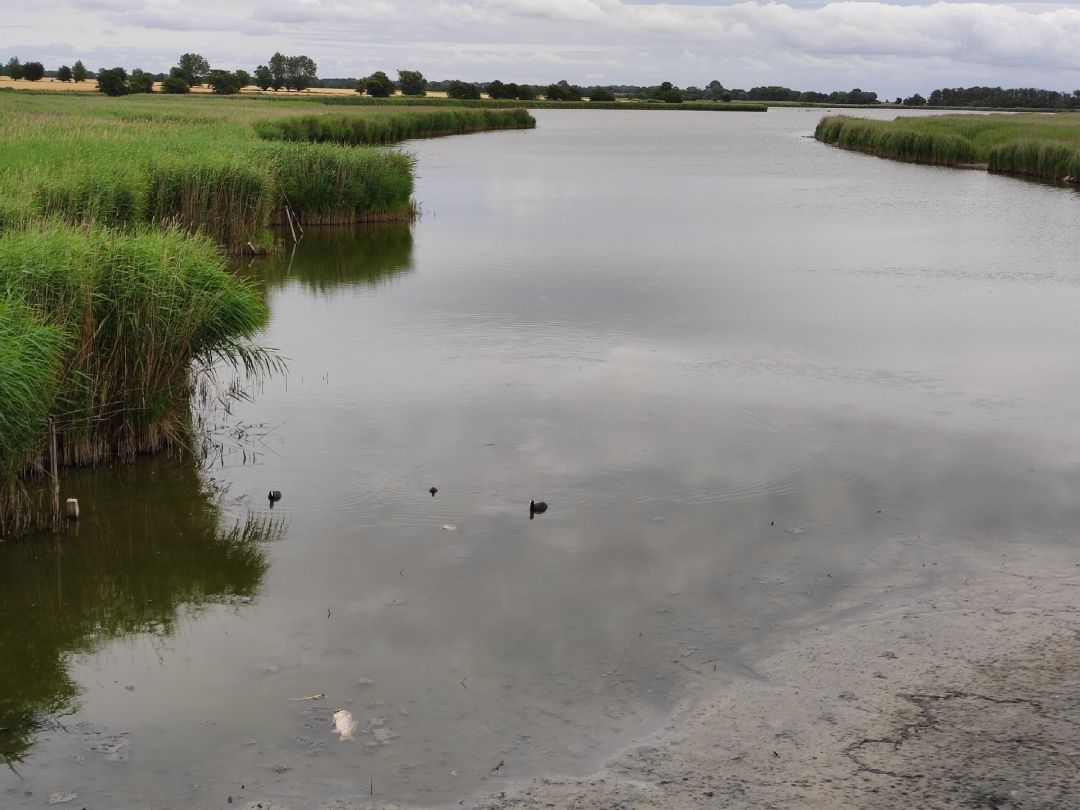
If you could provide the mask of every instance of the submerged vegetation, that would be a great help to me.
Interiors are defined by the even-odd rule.
[[[842,116],[825,117],[818,125],[814,135],[818,140],[847,149],[902,161],[951,166],[982,166],[991,171],[1052,181],[1080,182],[1080,116],[1070,114],[1050,115],[963,115],[920,117],[901,117],[889,122]]]

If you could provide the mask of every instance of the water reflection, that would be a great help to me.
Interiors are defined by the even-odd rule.
[[[247,271],[254,273],[271,289],[283,287],[291,280],[296,280],[303,288],[319,293],[327,293],[341,287],[356,286],[379,286],[413,270],[413,235],[410,225],[378,224],[354,228],[309,228],[294,250],[253,262]]]
[[[283,524],[262,515],[232,522],[223,516],[221,489],[204,481],[192,461],[157,459],[110,471],[80,472],[65,476],[65,490],[79,493],[85,517],[57,536],[38,536],[0,546],[0,648],[6,652],[0,659],[0,760],[12,767],[22,760],[39,730],[77,709],[79,690],[69,671],[70,656],[95,651],[110,640],[137,632],[169,637],[175,630],[181,610],[188,615],[208,604],[244,604],[256,595],[269,565],[263,543],[279,535]]]

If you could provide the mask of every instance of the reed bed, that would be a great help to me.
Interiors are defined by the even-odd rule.
[[[409,111],[375,117],[358,114],[329,114],[300,116],[255,122],[255,130],[263,139],[298,142],[329,143],[348,145],[387,145],[411,139],[443,136],[497,130],[535,128],[536,120],[522,107],[504,109],[438,108],[423,112]]]
[[[10,231],[57,217],[72,224],[90,223],[124,229],[150,224],[175,226],[208,236],[231,253],[243,252],[251,241],[266,244],[269,225],[282,220],[285,200],[306,197],[305,221],[330,223],[412,218],[412,161],[391,150],[381,149],[357,156],[354,149],[313,142],[393,144],[405,138],[530,124],[532,120],[525,111],[414,109],[369,108],[347,116],[325,108],[318,99],[125,97],[121,99],[78,96],[10,94],[0,100],[0,231]],[[361,188],[327,195],[328,180],[318,194],[301,194],[296,179],[316,177],[330,162],[336,165],[334,182],[358,182]],[[339,130],[347,118],[350,137],[312,138],[309,131]],[[290,136],[295,125],[274,122],[313,118],[300,136]],[[300,141],[294,149],[268,149],[266,139]],[[321,194],[329,208],[313,208]],[[335,120],[328,126],[317,123],[322,115]],[[325,150],[336,148],[340,153],[335,159]]]
[[[368,148],[343,148],[329,144],[287,143],[264,144],[258,153],[266,163],[274,166],[277,185],[283,200],[287,201],[292,215],[305,224],[339,224],[369,221],[401,221],[403,213],[413,216],[413,157],[405,153]],[[280,207],[272,213],[271,223],[284,224],[284,210]]]
[[[158,451],[185,441],[191,426],[190,397],[195,385],[225,365],[249,374],[267,373],[278,367],[274,354],[249,342],[266,321],[268,309],[251,284],[227,273],[225,256],[208,237],[192,237],[180,228],[141,228],[122,234],[99,225],[78,226],[52,222],[44,226],[0,235],[0,289],[5,297],[0,320],[0,361],[4,361],[3,385],[14,389],[3,399],[0,458],[0,532],[21,520],[18,473],[44,467],[44,433],[46,416],[55,418],[61,464],[86,465]],[[9,358],[17,374],[7,374]]]
[[[29,514],[29,495],[18,480],[27,459],[40,456],[44,424],[42,419],[54,402],[58,392],[61,374],[60,362],[65,344],[63,330],[47,324],[31,309],[8,296],[0,297],[0,444],[0,536],[8,523],[14,532],[26,528]]]
[[[1080,114],[1063,113],[1052,115],[963,115],[920,117],[900,117],[892,121],[871,120],[845,116],[828,116],[820,121],[815,132],[817,140],[844,148],[891,159],[940,165],[985,167],[992,172],[1031,177],[1049,181],[1080,182]]]

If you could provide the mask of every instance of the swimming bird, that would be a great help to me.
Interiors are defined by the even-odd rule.
[[[534,515],[546,512],[548,508],[548,504],[545,501],[537,502],[530,500],[530,519],[533,519]]]
[[[282,496],[281,492],[276,490],[271,490],[268,494],[268,498],[271,510],[275,502],[281,500]]]
[[[438,491],[437,487],[432,486],[429,490],[430,495],[434,498]]]

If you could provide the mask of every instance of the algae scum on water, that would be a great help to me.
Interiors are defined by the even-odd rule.
[[[266,305],[252,285],[227,271],[225,254],[266,250],[276,242],[271,225],[406,221],[414,217],[412,157],[404,152],[374,146],[408,138],[535,125],[525,110],[419,110],[363,109],[347,115],[304,100],[133,97],[118,99],[11,94],[0,98],[0,363],[0,535],[29,527],[33,510],[23,480],[25,473],[44,470],[48,420],[56,424],[60,462],[77,466],[153,452],[182,443],[191,429],[190,397],[221,366],[258,374],[278,368],[273,353],[250,343],[267,318]]]

